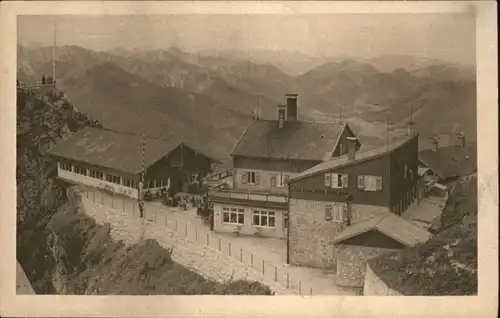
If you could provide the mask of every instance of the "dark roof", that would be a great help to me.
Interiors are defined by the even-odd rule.
[[[421,162],[425,165],[433,170],[437,175],[443,179],[445,179],[472,174],[477,170],[477,147],[476,143],[471,143],[463,147],[460,145],[456,145],[439,148],[438,152],[432,149],[420,151],[418,155]]]
[[[263,158],[284,159],[313,160],[321,161],[330,156],[335,147],[346,124],[297,121],[286,121],[283,127],[279,128],[276,120],[254,120],[247,128],[231,152],[231,156],[239,156]]]
[[[139,173],[142,169],[142,156],[143,138],[139,135],[129,134],[102,129],[85,127],[74,134],[67,139],[58,143],[50,152],[50,154],[61,157],[94,165],[130,173]],[[170,141],[159,138],[146,137],[145,168],[151,165],[162,157],[182,144],[180,141]]]
[[[395,214],[388,212],[386,214],[372,218],[366,220],[352,225],[348,227],[338,235],[335,238],[331,243],[336,244],[372,230],[376,230],[382,233],[400,243],[408,247],[412,247],[420,243],[423,243],[430,239],[432,235],[427,231]]]
[[[356,151],[355,160],[350,160],[347,154],[337,157],[331,159],[323,162],[307,170],[306,170],[290,179],[291,182],[302,179],[337,168],[343,167],[359,163],[378,158],[383,156],[388,155],[397,149],[403,146],[415,138],[419,138],[417,136],[410,138],[406,138],[390,143],[389,146],[386,145],[379,147],[366,150],[361,150],[357,152]]]

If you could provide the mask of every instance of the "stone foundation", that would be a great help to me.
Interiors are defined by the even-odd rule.
[[[373,271],[367,263],[364,282],[363,291],[363,295],[368,296],[402,296],[402,294],[388,287]]]

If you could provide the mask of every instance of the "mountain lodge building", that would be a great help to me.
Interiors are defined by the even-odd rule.
[[[370,150],[357,152],[354,138],[348,138],[352,143],[346,155],[330,159],[295,176],[290,179],[289,202],[289,231],[288,248],[289,262],[293,265],[327,268],[336,266],[336,250],[330,243],[339,233],[361,221],[389,213],[400,215],[413,203],[417,195],[418,135],[394,143]]]
[[[106,189],[114,193],[125,195],[134,198],[138,197],[138,185],[140,181],[144,162],[144,190],[173,187],[175,192],[187,192],[189,185],[206,176],[212,171],[212,164],[219,162],[183,143],[173,143],[163,139],[151,138],[147,139],[144,158],[142,158],[143,139],[139,136],[90,127],[85,127],[74,134],[67,139],[59,142],[49,153],[57,159],[57,176],[62,179],[98,188]]]
[[[280,105],[277,109],[277,120],[267,120],[255,118],[243,133],[231,152],[233,160],[233,188],[228,190],[214,189],[209,192],[209,199],[214,208],[214,231],[219,232],[234,232],[246,235],[257,235],[280,238],[286,237],[288,204],[288,180],[302,172],[332,158],[340,156],[347,152],[348,137],[355,137],[353,132],[348,124],[312,122],[301,121],[298,117],[298,94],[287,94],[287,105]],[[356,139],[357,150],[362,145]]]

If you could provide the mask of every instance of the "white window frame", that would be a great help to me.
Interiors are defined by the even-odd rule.
[[[275,174],[271,175],[271,182],[270,180],[271,187],[282,188],[286,187],[286,185],[289,179],[289,175],[282,173],[277,173],[279,174]],[[274,183],[273,181],[273,177],[276,181]]]
[[[73,171],[73,165],[70,163],[61,162],[60,164],[60,168],[63,170],[71,172]]]
[[[222,207],[222,222],[223,224],[232,225],[244,225],[245,221],[245,216],[244,212],[245,212],[243,208],[239,208],[231,207],[233,208],[226,207]],[[236,218],[236,222],[232,222],[232,217],[234,214]],[[225,217],[227,214],[228,220],[229,221],[225,221]],[[242,216],[242,219],[240,219],[240,216]]]
[[[275,229],[276,227],[276,212],[272,211],[260,210],[256,209],[252,210],[252,227],[270,228]],[[272,226],[269,225],[270,221],[268,220],[273,219],[273,221],[274,225]],[[258,216],[258,224],[256,224],[255,219],[256,216]],[[266,223],[264,226],[262,220],[266,219],[265,223]]]
[[[331,203],[333,204],[329,204],[325,205],[325,220],[330,221],[338,222],[342,222],[344,218],[345,208],[345,204],[339,203]]]
[[[325,176],[325,186],[328,187],[337,189],[348,188],[349,186],[349,181],[348,183],[349,176],[348,174],[340,173],[326,173]]]
[[[241,174],[240,181],[242,184],[257,185],[259,184],[259,173],[255,171],[246,171]]]
[[[74,172],[77,174],[81,175],[86,176],[88,175],[87,168],[80,166],[76,165],[75,167],[74,165]]]
[[[374,192],[377,191],[382,191],[383,187],[383,181],[381,176],[367,175],[359,175],[357,179],[357,188],[366,191]],[[378,186],[377,183],[381,183]]]
[[[106,174],[106,180],[107,182],[115,184],[120,185],[122,184],[121,179],[123,179],[119,176],[111,174]],[[108,178],[109,176],[109,180]]]

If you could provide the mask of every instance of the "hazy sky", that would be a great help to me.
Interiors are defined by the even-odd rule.
[[[475,17],[462,14],[365,14],[283,15],[192,15],[110,16],[60,16],[56,18],[48,16],[19,16],[18,21],[18,33],[20,45],[52,45],[54,20],[57,20],[57,45],[77,45],[96,50],[105,50],[117,47],[148,49],[160,49],[175,46],[188,51],[211,50],[251,50],[272,49],[296,51],[315,56],[331,56],[346,55],[368,57],[392,54],[408,54],[424,56],[471,64],[475,64]]]

